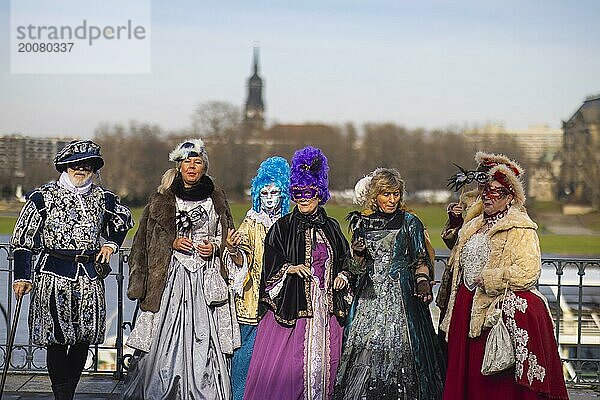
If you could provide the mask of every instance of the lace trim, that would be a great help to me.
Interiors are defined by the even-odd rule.
[[[466,287],[472,292],[477,286],[474,279],[481,275],[481,272],[488,262],[490,254],[490,250],[489,239],[487,235],[483,233],[475,233],[465,244],[460,255],[460,264],[463,269],[463,281]]]
[[[277,220],[280,216],[279,214],[276,214],[273,219],[264,211],[257,212],[251,209],[247,212],[246,216],[251,219],[265,226],[267,232],[270,228]]]
[[[329,376],[330,354],[329,329],[328,324],[329,314],[325,300],[326,288],[322,290],[319,287],[319,281],[317,277],[313,276],[315,283],[312,288],[311,299],[314,304],[314,313],[313,318],[307,319],[306,323],[304,359],[305,386],[304,395],[306,400],[319,399],[329,399],[328,388],[329,390]]]
[[[264,285],[268,288],[271,287],[275,285],[280,281],[283,280],[287,273],[288,268],[292,265],[288,263],[285,263],[289,265],[284,264],[280,270],[268,280],[266,280],[266,285]],[[267,289],[267,292],[271,290]]]
[[[283,287],[288,271],[291,266],[291,264],[285,264],[280,271],[283,271],[283,274],[277,283],[276,283],[269,289],[267,284],[267,288],[266,290],[271,299],[275,299],[279,294],[281,290]],[[280,275],[279,271],[276,277]]]
[[[503,307],[506,317],[506,322],[507,328],[512,338],[515,349],[516,362],[515,365],[515,378],[519,380],[522,379],[525,368],[525,361],[528,360],[526,375],[530,385],[532,384],[534,379],[544,382],[546,372],[545,367],[537,363],[537,356],[528,349],[529,335],[525,329],[518,327],[514,318],[516,312],[518,311],[524,314],[528,306],[527,300],[516,295],[509,291],[505,298]]]

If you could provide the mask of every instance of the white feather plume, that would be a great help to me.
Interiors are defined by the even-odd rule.
[[[195,152],[199,155],[206,152],[204,143],[202,139],[188,139],[178,144],[175,148],[169,155],[169,160],[173,162],[181,161],[187,158],[190,152]],[[189,143],[193,146],[183,146]]]
[[[354,189],[354,194],[353,203],[362,206],[366,206],[368,199],[368,195],[372,178],[381,168],[377,168],[356,182]]]

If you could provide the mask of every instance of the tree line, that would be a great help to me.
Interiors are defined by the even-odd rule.
[[[456,172],[453,162],[472,170],[475,165],[473,157],[477,150],[499,152],[520,160],[524,160],[523,152],[512,138],[490,140],[476,149],[459,131],[454,129],[429,131],[418,129],[410,129],[391,123],[377,124],[373,123],[363,126],[363,134],[359,135],[355,126],[350,123],[343,125],[308,124],[299,126],[277,125],[261,132],[247,132],[239,124],[217,133],[197,132],[165,132],[157,126],[145,124],[131,123],[128,127],[118,126],[103,126],[97,130],[94,138],[102,147],[106,164],[102,171],[102,183],[122,197],[125,202],[133,205],[144,204],[150,194],[156,190],[163,172],[172,166],[167,156],[177,143],[191,136],[202,137],[206,144],[210,162],[209,174],[213,177],[217,184],[225,189],[232,200],[241,200],[246,196],[252,179],[260,162],[271,156],[278,155],[290,160],[295,150],[310,145],[321,148],[329,160],[330,172],[330,190],[341,190],[353,188],[357,180],[379,166],[397,168],[405,178],[407,192],[431,189],[445,189],[448,177]]]
[[[100,173],[100,182],[120,196],[125,203],[135,206],[145,204],[149,195],[155,191],[165,170],[173,166],[167,156],[177,143],[191,137],[202,137],[206,144],[210,162],[209,173],[220,187],[225,189],[232,200],[243,200],[246,196],[252,179],[260,162],[271,156],[278,155],[290,160],[295,151],[308,145],[321,148],[328,158],[330,167],[330,189],[335,190],[351,189],[361,177],[380,166],[397,168],[405,178],[407,193],[429,189],[445,189],[448,176],[456,172],[455,163],[470,169],[474,168],[473,154],[478,150],[503,153],[526,164],[524,155],[516,141],[512,137],[497,138],[478,144],[478,148],[463,135],[461,129],[453,128],[438,130],[410,129],[394,123],[368,123],[362,126],[361,133],[353,123],[338,125],[331,124],[275,125],[266,129],[249,129],[241,120],[238,108],[226,102],[205,102],[194,109],[190,128],[179,131],[167,131],[156,125],[131,121],[128,125],[114,124],[102,124],[96,129],[93,140],[101,145],[105,164]],[[56,177],[56,171],[49,167],[50,160],[41,160],[31,163],[20,180],[26,192]]]

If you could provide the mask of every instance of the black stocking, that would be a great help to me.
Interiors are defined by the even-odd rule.
[[[55,385],[69,382],[78,381],[85,364],[87,358],[89,347],[89,343],[78,343],[69,347],[65,345],[54,344],[47,347],[47,366],[52,384]]]
[[[52,384],[57,385],[69,382],[69,367],[67,357],[67,345],[52,344],[52,345],[47,346],[47,366]]]
[[[90,347],[89,343],[77,343],[77,344],[70,346],[67,357],[69,365],[69,379],[78,381],[85,366],[85,363],[87,359],[89,347]]]

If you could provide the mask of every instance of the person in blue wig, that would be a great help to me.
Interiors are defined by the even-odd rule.
[[[290,202],[289,190],[290,170],[288,163],[284,158],[276,156],[264,160],[260,165],[257,172],[251,183],[252,207],[247,213],[238,230],[230,230],[228,237],[228,246],[224,257],[228,264],[232,286],[235,294],[235,303],[242,341],[241,347],[234,352],[231,374],[233,395],[234,400],[242,400],[247,375],[255,340],[258,322],[258,309],[259,291],[263,261],[264,243],[269,228],[282,216],[288,213]]]
[[[261,318],[258,328],[244,394],[246,400],[296,400],[311,399],[328,400],[332,397],[334,381],[341,353],[344,323],[352,300],[348,288],[352,280],[347,263],[350,257],[350,249],[337,221],[328,216],[323,207],[329,198],[328,181],[329,166],[325,156],[319,149],[309,146],[296,152],[292,158],[289,192],[296,205],[293,211],[277,220],[265,237],[263,265],[259,294],[259,314]]]

